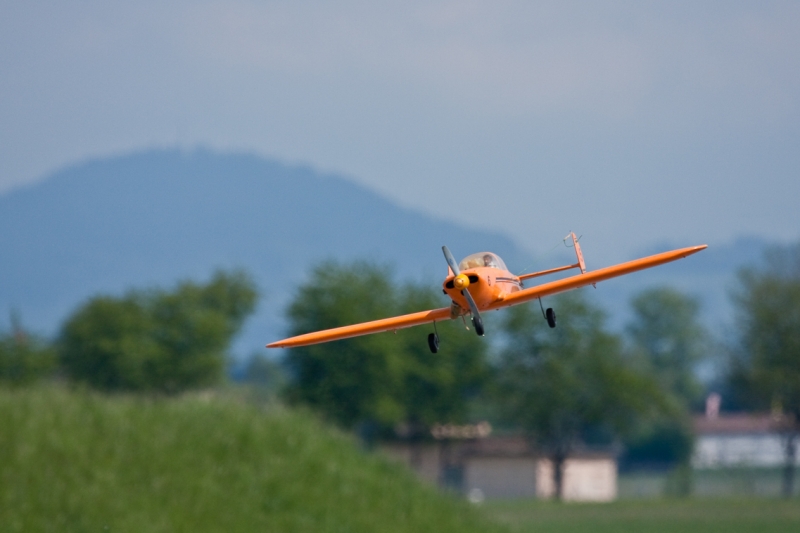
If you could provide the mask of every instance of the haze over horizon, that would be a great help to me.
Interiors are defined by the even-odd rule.
[[[574,251],[555,237],[556,245],[532,257],[519,248],[506,234],[470,228],[408,208],[333,174],[321,174],[308,167],[290,166],[253,155],[161,149],[90,161],[66,168],[42,181],[0,195],[0,249],[8,252],[0,263],[0,308],[43,335],[55,335],[63,321],[83,301],[97,294],[120,295],[131,289],[166,288],[182,280],[205,280],[217,269],[243,269],[252,275],[263,293],[257,310],[233,348],[241,356],[263,349],[265,340],[286,337],[284,312],[299,284],[308,282],[313,268],[330,259],[344,265],[363,260],[390,268],[393,282],[411,281],[429,289],[445,306],[448,301],[438,289],[446,269],[440,246],[445,242],[458,258],[481,249],[498,253],[514,273],[530,272],[573,263]],[[740,267],[755,264],[770,241],[751,237],[717,245],[694,257],[584,289],[608,314],[609,326],[620,331],[630,317],[630,298],[647,288],[672,287],[699,301],[702,322],[716,332],[730,325],[732,309],[728,295]],[[599,247],[595,239],[582,239],[586,263],[590,270],[605,266],[592,250]],[[669,243],[653,243],[639,255],[666,251]],[[0,315],[0,332],[7,323]]]
[[[381,4],[353,1],[341,3],[180,1],[165,4],[148,1],[122,6],[93,1],[1,3],[0,27],[0,194],[46,177],[66,165],[155,146],[207,147],[224,152],[249,152],[342,175],[398,203],[477,228],[503,231],[529,251],[541,252],[571,229],[586,235],[586,250],[601,263],[616,262],[657,241],[683,245],[728,242],[742,234],[786,242],[800,238],[800,149],[800,5],[795,2],[606,2],[412,2]]]

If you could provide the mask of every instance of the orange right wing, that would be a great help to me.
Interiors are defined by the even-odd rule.
[[[489,307],[491,309],[497,309],[560,293],[609,279],[656,266],[683,258],[706,249],[708,245],[699,245],[675,250],[584,273],[540,285],[509,294],[502,301]]]

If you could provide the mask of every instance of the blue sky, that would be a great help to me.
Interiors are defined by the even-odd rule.
[[[0,1],[0,193],[34,181],[67,163],[155,146],[207,146],[221,150],[247,151],[343,174],[400,203],[477,227],[504,230],[530,251],[547,250],[570,230],[583,234],[586,253],[604,263],[624,259],[657,241],[680,245],[725,243],[739,234],[755,235],[786,242],[800,236],[800,2],[507,2],[433,1],[417,2],[195,1],[122,3],[93,1]]]

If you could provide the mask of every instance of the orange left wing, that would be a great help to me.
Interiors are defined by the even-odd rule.
[[[450,320],[450,311],[448,307],[432,310],[424,311],[357,324],[309,333],[285,339],[268,344],[266,348],[285,348],[303,346],[354,337],[369,334],[397,330],[436,321]]]

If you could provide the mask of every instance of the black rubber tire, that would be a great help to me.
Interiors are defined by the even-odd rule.
[[[439,346],[439,340],[438,335],[434,333],[430,333],[428,336],[428,345],[432,353],[437,353]]]
[[[556,326],[556,316],[555,312],[553,308],[547,308],[546,313],[545,312],[547,322],[550,328],[555,328]]]
[[[477,335],[482,336],[484,336],[484,329],[482,321],[480,317],[475,315],[472,319],[473,324],[475,328]]]

